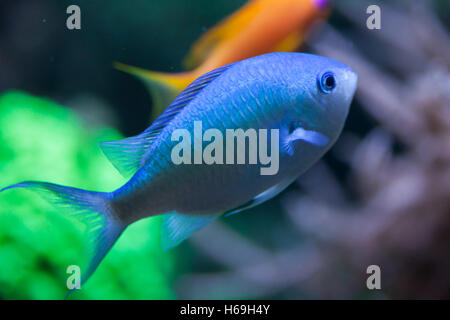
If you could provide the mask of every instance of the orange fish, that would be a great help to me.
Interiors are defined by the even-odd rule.
[[[185,60],[184,65],[188,68],[196,68],[191,71],[176,73],[167,73],[150,71],[116,62],[116,68],[134,75],[143,80],[148,87],[153,97],[154,116],[158,115],[172,102],[174,98],[194,80],[201,75],[221,66],[255,56],[271,52],[282,51],[293,51],[301,45],[308,29],[316,20],[325,18],[329,12],[328,0],[251,0],[237,11],[209,30],[193,45]]]

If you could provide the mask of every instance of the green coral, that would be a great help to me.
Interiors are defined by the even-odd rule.
[[[120,134],[111,128],[86,129],[80,119],[71,111],[52,102],[20,92],[9,92],[0,96],[0,188],[25,180],[42,180],[97,191],[111,191],[123,184],[124,180],[102,154],[98,147],[100,141],[121,139]],[[0,299],[60,299],[66,294],[67,266],[75,264],[83,266],[86,260],[82,259],[86,244],[83,225],[65,216],[33,193],[25,190],[17,189],[0,193]],[[129,227],[121,237],[89,281],[70,297],[78,299],[166,299],[174,297],[170,283],[172,273],[172,260],[170,254],[162,252],[159,244],[160,218],[145,219]]]

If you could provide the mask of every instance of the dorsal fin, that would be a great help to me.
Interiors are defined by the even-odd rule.
[[[105,142],[100,143],[100,147],[105,155],[124,177],[128,178],[134,174],[144,163],[143,158],[148,149],[164,127],[190,102],[207,86],[231,66],[231,64],[211,71],[199,77],[184,90],[180,94],[166,109],[152,124],[152,125],[139,135],[121,140]]]

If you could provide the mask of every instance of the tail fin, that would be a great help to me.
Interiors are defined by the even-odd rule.
[[[89,232],[89,239],[90,261],[86,269],[82,273],[80,285],[87,281],[92,274],[126,227],[112,210],[109,203],[109,193],[94,192],[43,182],[39,182],[27,181],[4,188],[0,192],[15,188],[26,188],[35,191],[45,199],[51,203],[58,207],[65,208],[67,213],[78,218],[82,222],[86,224]]]
[[[145,84],[152,95],[154,111],[152,115],[153,120],[162,113],[167,106],[177,97],[179,93],[183,90],[196,78],[194,74],[190,72],[179,73],[171,74],[169,73],[155,72],[127,65],[122,63],[116,62],[113,66],[119,70],[133,75],[142,80]]]

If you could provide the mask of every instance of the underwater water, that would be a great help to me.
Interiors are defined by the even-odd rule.
[[[111,192],[127,182],[98,147],[100,142],[118,140],[141,133],[194,75],[229,62],[273,51],[292,51],[312,53],[341,61],[358,73],[358,87],[340,139],[323,158],[279,195],[258,206],[212,223],[172,250],[164,251],[161,246],[162,216],[144,219],[128,227],[88,281],[70,295],[69,299],[370,299],[449,298],[450,278],[449,241],[450,157],[447,150],[450,133],[450,74],[449,1],[376,1],[381,8],[381,30],[370,30],[366,26],[368,1],[334,0],[328,10],[313,9],[295,19],[306,21],[270,45],[264,42],[291,20],[285,12],[278,13],[269,0],[253,0],[269,10],[260,12],[241,0],[98,1],[88,0],[75,1],[81,11],[81,29],[67,29],[68,9],[72,1],[15,0],[0,2],[0,189],[27,180],[45,181],[94,191]],[[16,189],[0,192],[0,299],[63,299],[68,290],[69,266],[85,268],[91,243],[84,224],[27,190]],[[117,67],[117,63],[176,76],[162,83],[143,74]],[[370,265],[380,266],[382,278],[381,289],[369,289],[366,282]],[[250,32],[257,13],[273,23]],[[240,36],[245,40],[230,44],[225,40]],[[160,92],[168,95],[159,101]]]

